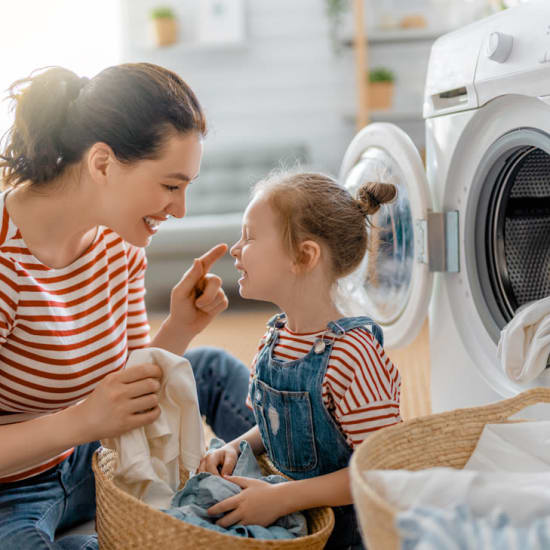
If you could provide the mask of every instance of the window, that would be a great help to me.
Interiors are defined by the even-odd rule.
[[[0,75],[0,88],[2,101],[0,105],[0,134],[4,134],[11,124],[12,117],[9,113],[9,105],[5,100],[7,87],[14,81],[27,76],[35,69],[46,66],[59,65],[75,71],[78,75],[91,77],[106,67],[120,62],[120,8],[118,0],[20,0],[1,3],[0,50],[2,59]]]

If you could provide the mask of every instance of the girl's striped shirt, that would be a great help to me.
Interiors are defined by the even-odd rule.
[[[124,367],[129,351],[149,345],[149,328],[144,303],[144,274],[146,263],[144,250],[126,243],[121,237],[106,227],[99,227],[95,239],[87,251],[69,266],[59,269],[49,268],[36,259],[26,246],[18,229],[8,215],[4,192],[0,197],[0,424],[19,422],[64,409],[88,396],[105,375]],[[54,466],[70,455],[74,449],[69,449],[59,455],[0,479],[0,483],[15,481],[33,476]]]
[[[332,350],[324,377],[322,397],[325,405],[341,429],[349,444],[355,448],[373,431],[401,422],[399,405],[401,384],[400,374],[378,342],[366,328],[357,327],[336,338]],[[285,325],[279,332],[279,338],[273,352],[275,358],[282,361],[293,361],[306,355],[311,349],[314,343],[324,332],[304,333],[294,333]],[[265,344],[262,338],[251,369],[251,377],[254,376],[256,360]],[[249,395],[247,405],[252,408]]]

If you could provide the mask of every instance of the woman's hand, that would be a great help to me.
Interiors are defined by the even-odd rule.
[[[257,479],[235,476],[225,476],[225,479],[237,484],[243,489],[241,493],[226,499],[207,509],[209,515],[226,514],[215,523],[225,528],[235,524],[268,526],[275,522],[278,518],[290,512],[285,507],[284,500],[280,494],[281,484],[273,484]]]
[[[86,440],[89,441],[118,436],[129,431],[152,423],[159,417],[160,413],[158,392],[161,386],[162,371],[158,365],[150,364],[142,364],[108,374],[98,384],[93,391],[86,399],[75,406],[75,412],[78,416],[78,421],[87,434]]]
[[[225,255],[227,248],[227,244],[219,244],[194,261],[192,265],[185,273],[177,285],[171,290],[170,321],[193,337],[208,325],[216,315],[225,310],[228,305],[228,300],[222,288],[222,278],[208,272],[215,262]]]
[[[227,444],[222,447],[213,451],[207,453],[202,459],[197,472],[208,472],[217,475],[228,475],[232,474],[238,459],[238,453],[232,445]]]

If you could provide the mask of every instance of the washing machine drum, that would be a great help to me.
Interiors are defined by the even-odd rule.
[[[494,322],[500,328],[510,321],[517,310],[522,306],[550,295],[550,135],[534,129],[518,129],[504,136],[493,144],[477,174],[483,180],[478,187],[481,191],[475,216],[475,244],[476,262],[482,291]]]

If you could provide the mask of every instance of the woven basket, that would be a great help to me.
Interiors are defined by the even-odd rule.
[[[308,510],[304,513],[307,519],[309,535],[292,539],[276,540],[249,539],[225,534],[187,523],[151,507],[120,489],[112,481],[117,459],[116,452],[101,448],[93,456],[92,467],[95,474],[97,507],[96,514],[96,529],[101,550],[130,550],[189,549],[193,550],[222,548],[226,550],[239,549],[260,550],[275,549],[310,550],[323,548],[334,526],[334,515],[332,509],[327,507]],[[260,464],[264,473],[278,473],[264,457],[260,457]],[[187,479],[188,473],[182,470],[182,483]]]
[[[398,511],[378,494],[366,481],[362,473],[367,470],[384,469],[397,469],[418,470],[435,467],[450,467],[460,469],[465,465],[475,448],[486,423],[507,423],[507,419],[527,406],[542,402],[550,402],[550,388],[534,388],[511,398],[490,405],[461,409],[414,419],[377,432],[361,444],[352,456],[350,464],[350,472],[353,498],[365,544],[369,550],[397,550],[400,546],[398,534],[394,525],[395,516]]]

